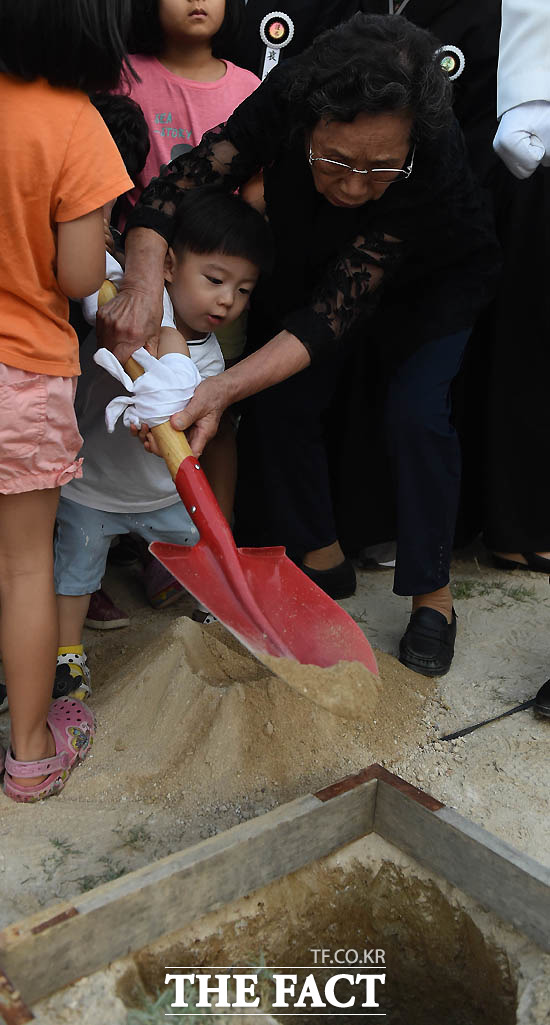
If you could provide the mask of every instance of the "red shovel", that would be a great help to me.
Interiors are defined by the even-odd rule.
[[[269,655],[288,658],[304,664],[329,667],[341,661],[360,662],[377,676],[378,670],[371,646],[353,619],[307,577],[286,555],[283,547],[253,549],[236,547],[231,531],[199,464],[193,455],[184,434],[177,431],[168,422],[152,429],[156,442],[174,480],[179,494],[200,534],[200,541],[192,547],[153,542],[149,549],[174,577],[256,656]],[[124,366],[133,380],[144,371],[135,360],[131,359]]]

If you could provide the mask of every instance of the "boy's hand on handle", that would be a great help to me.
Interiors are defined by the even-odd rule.
[[[162,293],[158,298],[145,289],[123,284],[117,296],[98,310],[97,321],[97,333],[101,345],[111,350],[123,365],[134,352],[143,346],[156,357],[162,313]]]
[[[132,424],[129,429],[131,434],[143,444],[146,450],[162,458],[161,453],[149,426],[148,424],[143,423],[140,428]]]

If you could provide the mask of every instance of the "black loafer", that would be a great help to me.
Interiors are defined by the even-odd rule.
[[[543,557],[534,552],[521,552],[526,561],[524,564],[520,562],[492,554],[493,562],[496,568],[507,570],[523,569],[546,573],[550,573],[550,560]]]
[[[350,597],[356,592],[356,577],[354,565],[346,558],[342,563],[327,570],[318,570],[300,563],[300,568],[313,582],[333,599],[338,600]]]
[[[546,717],[550,717],[550,680],[548,680],[539,690],[535,698],[535,703],[534,707],[536,712],[541,715]]]
[[[426,676],[433,677],[445,675],[449,670],[453,661],[457,624],[457,618],[453,608],[452,615],[452,623],[448,624],[445,616],[439,612],[427,607],[422,607],[412,613],[407,629],[400,642],[399,651],[399,661],[409,669]]]

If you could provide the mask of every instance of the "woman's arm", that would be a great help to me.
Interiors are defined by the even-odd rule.
[[[222,124],[206,133],[195,148],[174,159],[144,190],[137,205],[128,219],[128,230],[138,227],[148,227],[160,233],[169,243],[172,237],[174,220],[183,191],[191,188],[215,184],[224,186],[229,191],[235,191],[246,183],[261,170],[263,149],[256,139],[252,145],[248,138],[240,137],[235,125],[237,113],[226,124]],[[242,113],[241,109],[248,101],[238,109],[239,119]]]
[[[382,232],[360,234],[328,267],[315,290],[308,305],[283,317],[282,322],[285,329],[299,338],[313,360],[319,356],[330,352],[342,339],[361,315],[372,311],[377,301],[382,284],[393,274],[404,258],[404,245],[396,238]]]
[[[200,457],[208,441],[216,434],[221,417],[225,409],[234,403],[280,382],[306,368],[310,362],[309,354],[300,340],[283,330],[263,347],[230,369],[214,377],[208,378],[201,383],[185,410],[172,416],[171,423],[178,430],[186,430],[189,443],[195,456]],[[150,451],[159,454],[152,435],[144,428],[139,436]]]
[[[327,271],[309,306],[284,317],[285,329],[254,353],[230,369],[201,383],[185,410],[172,416],[171,421],[175,429],[188,431],[188,439],[194,454],[198,458],[209,440],[216,434],[221,415],[228,406],[280,382],[306,368],[313,358],[334,347],[360,315],[368,309],[385,276],[394,271],[401,261],[403,246],[392,236],[382,234],[360,235]],[[141,436],[150,450],[158,454],[152,435],[144,430]],[[295,334],[289,325],[295,325]]]
[[[189,431],[189,441],[195,455],[199,457],[209,439],[215,435],[222,413],[229,405],[278,383],[306,368],[314,358],[333,347],[346,333],[354,322],[368,307],[386,275],[399,264],[403,248],[395,238],[385,235],[359,236],[327,271],[309,306],[284,317],[285,329],[264,346],[229,370],[202,383],[184,412],[172,416],[171,422],[176,429]]]
[[[152,354],[156,355],[163,308],[164,262],[167,249],[167,242],[153,230],[135,229],[128,237],[126,250],[125,273],[119,292],[113,300],[98,310],[96,328],[100,344],[112,350],[122,364],[141,346],[146,346]]]
[[[180,199],[186,189],[223,180],[231,190],[248,181],[258,169],[254,158],[243,157],[227,137],[227,126],[222,125],[205,135],[198,147],[171,162],[172,172],[154,179],[142,194],[140,201],[128,221],[125,258],[125,276],[119,295],[99,311],[97,322],[98,334],[101,344],[112,350],[123,364],[135,350],[144,344],[155,355],[162,308],[162,293],[164,285],[164,262],[168,246],[172,237],[174,221]]]
[[[206,134],[197,147],[179,157],[169,165],[169,170],[153,180],[143,193],[128,222],[126,248],[126,272],[123,286],[118,296],[99,311],[97,325],[101,344],[111,349],[122,362],[143,344],[154,353],[158,341],[165,255],[172,238],[174,221],[180,200],[186,189],[218,182],[232,191],[249,181],[264,166],[271,161],[285,136],[286,127],[284,92],[284,77],[279,76],[278,80],[262,86],[239,106],[226,125],[221,125]]]
[[[143,192],[128,221],[129,228],[147,227],[159,232],[170,244],[172,236],[174,218],[183,190],[209,184],[223,185],[229,191],[234,191],[242,186],[273,161],[288,138],[292,127],[289,111],[288,86],[292,78],[292,60],[274,70],[252,94],[238,106],[227,122],[206,133],[194,149],[175,158]]]

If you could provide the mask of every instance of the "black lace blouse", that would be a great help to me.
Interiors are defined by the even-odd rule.
[[[489,217],[469,169],[462,135],[456,122],[435,141],[417,146],[412,177],[389,187],[380,199],[353,210],[332,206],[315,189],[307,157],[305,138],[293,130],[293,110],[286,91],[296,57],[276,68],[257,91],[238,108],[227,123],[207,133],[195,149],[175,159],[164,173],[146,188],[127,226],[152,228],[170,242],[181,189],[218,182],[235,191],[263,167],[267,213],[275,238],[277,258],[274,274],[259,284],[253,298],[255,324],[261,324],[258,345],[284,328],[302,340],[313,360],[340,342],[362,315],[370,313],[382,295],[397,356],[402,357],[427,340],[469,327],[488,298],[498,262],[498,252]]]

